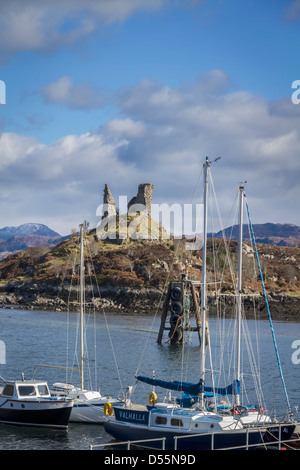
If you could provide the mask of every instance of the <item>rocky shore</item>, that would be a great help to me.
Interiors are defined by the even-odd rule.
[[[0,308],[29,309],[55,311],[77,311],[79,307],[79,295],[78,288],[66,283],[61,285],[41,283],[23,283],[16,281],[11,281],[0,286]],[[150,314],[162,312],[165,295],[161,289],[155,288],[107,287],[99,288],[95,285],[89,287],[86,293],[86,302],[99,313]],[[300,321],[300,296],[281,293],[269,293],[268,298],[272,319],[280,321]],[[268,319],[266,304],[263,295],[257,296],[244,296],[243,301],[245,315],[247,319],[257,318]],[[225,314],[228,318],[234,316],[234,298],[230,296],[222,297],[225,310]],[[210,312],[215,311],[215,302],[214,298],[208,298],[208,305],[214,305],[214,309],[210,308]]]
[[[180,278],[185,273],[189,279],[201,280],[202,266],[201,253],[186,251],[186,240],[154,240],[132,241],[122,244],[99,240],[92,229],[85,237],[85,300],[98,312],[115,312],[127,314],[161,314],[165,297],[166,281]],[[9,256],[0,263],[0,306],[4,308],[15,308],[60,311],[75,311],[79,309],[79,237],[75,234],[55,247],[32,247]],[[264,282],[273,319],[283,321],[300,321],[300,248],[275,246],[259,244],[258,249]],[[233,240],[228,242],[225,249],[223,240],[214,239],[208,241],[208,253],[214,256],[209,262],[211,278],[222,281],[219,288],[222,294],[218,296],[227,317],[232,317],[235,313],[234,297],[230,295],[234,289],[235,282],[233,273],[237,270],[238,244]],[[252,245],[245,243],[243,247],[243,306],[247,318],[267,318],[267,312]],[[217,308],[211,308],[215,299],[208,299],[209,314],[213,315]]]

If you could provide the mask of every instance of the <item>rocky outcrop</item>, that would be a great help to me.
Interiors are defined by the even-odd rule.
[[[86,289],[86,301],[93,304],[97,312],[101,313],[103,307],[108,311],[121,311],[125,313],[151,312],[160,312],[162,307],[160,303],[164,297],[163,292],[169,279],[177,279],[188,268],[189,279],[201,280],[202,262],[200,252],[189,253],[189,263],[187,268],[186,240],[171,239],[162,241],[153,239],[130,241],[121,247],[112,240],[98,240],[93,230],[86,234],[85,243],[86,251],[89,255],[85,261]],[[54,248],[33,247],[10,256],[0,263],[0,306],[53,310],[64,309],[78,310],[78,271],[74,267],[74,260],[78,259],[78,237],[75,233],[72,238],[66,240]],[[300,315],[300,252],[299,248],[258,245],[261,267],[273,319],[299,321]],[[216,240],[208,242],[208,253],[215,253],[214,263],[209,263],[212,277],[222,275],[222,285],[218,286],[218,298],[225,307],[225,316],[231,317],[235,316],[234,291],[232,269],[226,268],[225,262],[229,256],[231,266],[237,266],[238,244],[232,240],[227,247],[228,252],[224,250],[222,241]],[[254,318],[253,310],[257,318],[267,319],[267,311],[261,289],[261,284],[255,263],[253,248],[245,243],[243,261],[243,306],[247,318]],[[211,307],[217,294],[208,301],[209,314],[214,315],[217,309]],[[141,217],[128,217],[130,224]],[[213,288],[209,288],[210,295]]]
[[[68,283],[62,286],[53,284],[41,283],[40,284],[27,282],[12,281],[0,286],[0,308],[6,308],[29,309],[55,311],[79,311],[80,305],[78,301],[79,293],[79,287],[72,286]],[[86,292],[86,301],[92,309],[99,313],[108,312],[118,312],[122,311],[130,313],[152,313],[159,305],[161,298],[161,290],[153,288],[143,289],[124,287],[104,287],[100,288],[96,285],[91,285]]]
[[[67,283],[63,286],[54,284],[21,282],[13,281],[0,286],[0,307],[56,311],[79,311],[78,294],[78,288]],[[114,313],[122,312],[130,314],[147,313],[151,314],[156,313],[161,314],[164,298],[161,288],[152,288],[116,287],[108,286],[99,288],[95,285],[90,287],[86,293],[86,300],[98,313],[109,312]],[[299,321],[299,310],[300,300],[299,296],[293,296],[271,293],[268,298],[272,319],[276,321]],[[268,315],[266,305],[263,295],[256,297],[250,296],[244,298],[243,307],[245,318],[254,319],[268,320]],[[233,297],[227,295],[224,299],[225,318],[234,318],[236,309]],[[214,317],[216,313],[215,297],[208,296],[208,315]]]

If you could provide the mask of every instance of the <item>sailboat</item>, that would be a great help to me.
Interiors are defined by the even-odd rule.
[[[241,368],[241,354],[242,300],[242,270],[243,248],[243,214],[245,194],[245,188],[241,184],[238,189],[239,193],[239,221],[238,252],[237,299],[236,357],[236,369],[235,378],[229,386],[223,388],[214,386],[215,387],[204,386],[204,393],[206,409],[222,415],[234,415],[245,427],[250,426],[264,429],[264,434],[262,440],[265,443],[278,441],[278,439],[287,440],[291,437],[295,429],[295,422],[292,416],[289,400],[284,380],[271,316],[262,273],[248,205],[246,204],[250,228],[257,258],[263,290],[267,307],[269,319],[276,356],[284,391],[288,407],[287,417],[279,421],[269,415],[264,409],[262,405],[257,404],[241,403],[241,393],[240,395],[242,377]],[[199,404],[200,394],[200,381],[198,384],[175,381],[170,382],[148,377],[140,376],[136,376],[137,380],[155,387],[159,386],[166,389],[182,392],[181,398],[177,398],[176,402],[182,406],[188,407],[201,408]],[[205,351],[203,348],[202,352],[204,355]]]
[[[246,201],[246,206],[249,224],[261,281],[265,302],[267,309],[269,322],[271,330],[274,347],[276,355],[277,363],[288,408],[287,417],[282,420],[279,428],[279,422],[264,412],[263,408],[260,406],[253,407],[253,405],[249,405],[243,406],[240,401],[240,394],[236,393],[234,411],[239,414],[242,422],[246,425],[264,426],[266,430],[264,437],[264,442],[275,441],[280,438],[288,440],[294,432],[296,426],[295,421],[292,416],[291,408],[282,370],[275,334],[263,277],[261,269],[255,237],[251,220],[249,208]],[[238,280],[237,289],[238,293],[237,312],[237,356],[236,360],[237,366],[237,381],[241,382],[241,335],[242,313],[242,277],[243,243],[243,216],[245,193],[244,185],[239,185],[239,222],[238,253]]]
[[[71,384],[58,382],[54,383],[51,389],[51,397],[66,397],[74,399],[74,403],[70,418],[70,422],[91,423],[103,423],[106,412],[105,404],[108,402],[121,405],[123,402],[118,398],[113,398],[109,396],[102,396],[99,391],[91,390],[86,389],[84,385],[84,311],[85,313],[84,304],[84,226],[82,223],[80,226],[80,362],[79,366],[80,378],[80,386],[75,386]]]
[[[148,377],[136,376],[137,380],[156,386],[183,392],[190,396],[196,397],[196,402],[193,407],[188,407],[177,404],[157,401],[157,396],[154,391],[149,394],[150,405],[141,405],[127,404],[122,408],[112,405],[113,411],[113,416],[109,416],[104,425],[106,431],[115,438],[119,440],[148,440],[141,445],[152,448],[161,447],[160,439],[165,439],[165,449],[220,449],[232,447],[254,446],[262,442],[267,431],[267,424],[271,427],[272,423],[270,417],[262,415],[261,410],[253,410],[251,418],[247,410],[247,417],[239,402],[240,374],[238,370],[237,377],[233,383],[223,389],[205,386],[206,361],[207,328],[201,327],[200,379],[197,383],[175,382],[162,381]],[[204,166],[204,223],[202,269],[201,316],[201,325],[206,325],[207,319],[207,281],[206,277],[207,245],[208,232],[207,228],[208,206],[208,177],[211,163],[207,157]],[[215,407],[209,408],[207,404],[207,397],[217,395],[224,395],[232,394],[235,398],[235,403],[231,410],[223,412]],[[293,431],[295,426],[288,421],[288,437]],[[277,426],[277,433],[281,432],[281,427]]]

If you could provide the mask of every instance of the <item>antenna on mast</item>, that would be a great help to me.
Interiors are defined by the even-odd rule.
[[[217,157],[214,161],[213,159],[213,162],[212,162],[208,160],[208,156],[206,156],[206,163],[212,164],[210,163],[216,162],[221,159],[221,157]]]

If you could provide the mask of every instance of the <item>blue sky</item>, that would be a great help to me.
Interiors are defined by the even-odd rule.
[[[236,194],[238,182],[247,179],[247,192],[255,222],[293,223],[299,225],[299,190],[300,106],[291,103],[292,82],[300,79],[299,60],[300,0],[205,0],[76,0],[72,1],[2,0],[0,7],[0,79],[6,83],[6,104],[0,105],[0,227],[28,222],[43,222],[64,235],[86,218],[94,224],[97,205],[101,203],[104,184],[108,183],[117,201],[119,195],[135,196],[139,182],[154,183],[153,202],[190,203],[206,154],[212,159],[222,156],[221,161],[213,169],[215,186],[226,218]]]

